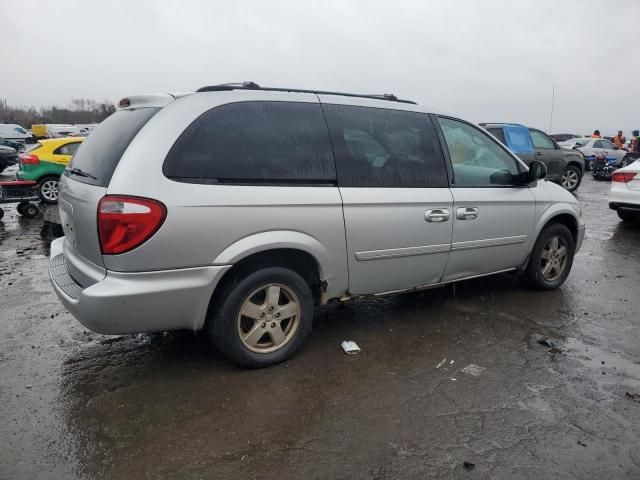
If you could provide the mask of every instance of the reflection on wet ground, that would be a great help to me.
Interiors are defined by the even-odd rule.
[[[274,368],[257,371],[240,370],[226,363],[210,346],[205,337],[188,332],[107,338],[87,331],[62,309],[47,283],[48,240],[39,236],[44,217],[26,221],[9,211],[0,226],[0,415],[0,478],[429,478],[640,478],[640,405],[625,393],[640,393],[638,290],[640,274],[640,226],[621,224],[605,203],[608,184],[586,179],[578,196],[584,204],[588,233],[567,284],[555,292],[530,292],[514,277],[506,275],[435,290],[318,308],[313,334],[305,348],[292,360]],[[358,356],[345,356],[338,347],[343,339],[355,340],[363,350]],[[462,371],[470,363],[484,368],[477,376]],[[472,472],[463,466],[464,461],[477,465]]]

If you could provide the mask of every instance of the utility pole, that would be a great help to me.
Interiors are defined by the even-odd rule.
[[[552,134],[552,126],[554,109],[555,95],[555,84],[552,89],[552,98],[550,115],[549,128],[549,134]]]

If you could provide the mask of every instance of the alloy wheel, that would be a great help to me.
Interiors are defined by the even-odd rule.
[[[569,169],[564,172],[561,178],[561,183],[564,188],[568,190],[575,188],[578,183],[579,179],[577,172],[573,170]]]
[[[564,272],[566,268],[568,260],[568,249],[565,241],[560,235],[554,235],[549,240],[542,251],[541,258],[541,266],[542,274],[546,281],[552,282],[559,278]]]
[[[237,319],[237,329],[239,337],[246,348],[257,353],[269,353],[280,349],[293,338],[300,324],[301,307],[297,295],[288,287],[282,284],[272,283],[260,287],[249,294],[241,306]]]
[[[41,185],[40,190],[43,198],[50,202],[56,202],[58,199],[58,181],[51,179],[44,181]]]

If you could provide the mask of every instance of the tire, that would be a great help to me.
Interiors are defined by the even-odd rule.
[[[16,207],[16,209],[19,214],[24,216],[24,214],[22,211],[22,209],[30,202],[19,202]]]
[[[572,234],[566,226],[558,223],[552,223],[544,228],[536,241],[528,264],[525,273],[526,278],[533,289],[540,290],[551,290],[560,287],[564,282],[570,272],[575,252],[575,243]],[[551,256],[556,265],[548,270],[546,268],[550,261],[543,256]],[[564,246],[565,256],[555,249]],[[554,238],[558,242],[555,248],[553,242]]]
[[[637,214],[628,211],[622,210],[618,208],[617,213],[619,217],[622,221],[629,222],[637,221],[639,217]]]
[[[574,165],[568,165],[562,175],[560,182],[561,186],[570,192],[575,191],[579,186],[581,182],[582,178],[582,173],[580,169]]]
[[[252,368],[261,368],[279,363],[291,357],[301,346],[312,329],[314,303],[312,292],[305,280],[294,271],[280,267],[267,267],[240,277],[233,278],[225,283],[220,290],[214,294],[212,306],[206,327],[214,344],[225,357],[238,366]],[[279,310],[285,314],[296,312],[289,317],[282,317],[277,320]],[[255,315],[255,317],[246,316],[241,313],[243,310]]]
[[[22,211],[20,213],[27,218],[35,218],[38,214],[39,211],[35,204],[29,203],[22,207]]]
[[[59,178],[57,177],[48,176],[43,178],[39,180],[38,185],[38,194],[42,202],[46,204],[56,204],[58,201],[58,188]]]
[[[0,210],[0,219],[2,219],[3,218],[5,213],[3,209],[1,207]]]

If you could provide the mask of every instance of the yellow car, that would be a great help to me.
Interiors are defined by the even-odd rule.
[[[27,150],[19,156],[19,170],[16,177],[20,180],[30,180],[38,182],[38,192],[42,202],[52,204],[58,201],[58,182],[61,175],[85,137],[68,137],[56,139],[45,139],[29,146]]]

